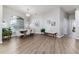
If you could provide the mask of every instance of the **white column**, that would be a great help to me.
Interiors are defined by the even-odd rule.
[[[76,9],[75,12],[75,19],[76,29],[76,33],[75,38],[78,39],[79,39],[79,9]]]
[[[2,5],[0,5],[0,45],[2,42]]]

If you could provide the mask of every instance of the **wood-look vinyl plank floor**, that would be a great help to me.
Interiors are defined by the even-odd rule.
[[[0,44],[0,54],[76,54],[77,53],[78,55],[79,51],[79,40],[70,38],[68,37],[59,38],[55,38],[47,36],[41,35],[35,35],[33,36],[29,37],[31,36],[24,38],[14,37],[9,40],[4,41],[4,43],[2,44]]]

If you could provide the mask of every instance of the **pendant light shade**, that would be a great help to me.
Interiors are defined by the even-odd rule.
[[[28,8],[26,13],[26,17],[30,17],[31,16],[30,11],[30,9]]]
[[[26,17],[30,17],[31,16],[30,13],[26,13]]]

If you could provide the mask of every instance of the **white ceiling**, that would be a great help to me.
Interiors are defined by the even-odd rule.
[[[59,7],[63,8],[64,11],[68,13],[74,13],[75,9],[78,8],[79,8],[79,6],[77,5],[8,5],[5,7],[8,7],[14,9],[23,13],[27,13],[26,12],[29,7],[31,13],[45,13],[50,11],[54,9],[54,8],[58,8]]]

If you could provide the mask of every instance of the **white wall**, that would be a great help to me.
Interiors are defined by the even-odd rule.
[[[75,17],[76,29],[76,39],[79,39],[79,9],[76,9],[75,13]]]
[[[51,32],[52,33],[57,32],[58,34],[59,28],[59,24],[58,26],[59,22],[59,8],[55,8],[57,9],[54,9],[47,14],[46,13],[45,19],[47,20],[51,20],[52,23],[53,21],[56,22],[56,26],[51,26],[50,24],[46,23],[47,27],[47,32]]]
[[[64,19],[63,26],[64,32],[63,30],[64,35],[68,35],[68,28],[69,24],[68,20],[69,22],[68,18],[64,18],[63,21]]]
[[[74,26],[75,20],[75,14],[73,13],[74,14],[70,14],[69,17],[69,29],[68,33],[69,31],[69,36],[71,37],[75,36],[74,35],[73,36],[74,32],[72,32],[72,30],[75,25]]]
[[[64,11],[61,7],[60,10],[60,16],[59,14],[60,18],[59,23],[59,27],[60,31],[59,29],[59,35],[62,36],[69,34],[68,33],[68,20],[66,12],[64,12]]]
[[[36,15],[32,15],[31,22],[31,26],[30,24],[31,28],[35,31],[33,32],[39,34],[42,33],[40,31],[42,27],[43,25],[44,27],[44,20],[42,16],[43,15],[38,14]],[[36,26],[35,23],[38,23],[39,25],[40,26]]]
[[[59,19],[59,36],[64,36],[64,27],[63,29],[64,25],[63,27],[64,23],[64,10],[63,12],[62,8],[60,8]]]
[[[35,33],[40,33],[38,34],[42,33],[39,31],[43,28],[45,28],[46,32],[51,33],[58,32],[58,25],[59,13],[59,8],[55,9],[50,12],[50,11],[46,14],[40,15],[42,14],[33,15],[31,21],[32,19],[31,23],[32,21],[31,26],[32,27],[34,27]],[[56,22],[56,26],[51,26],[48,22],[49,19],[51,22],[55,21]],[[39,24],[39,26],[35,26],[35,22],[38,22]]]
[[[67,25],[64,25],[64,22],[67,21],[67,16],[66,13],[59,7],[53,9],[54,10],[48,11],[47,15],[46,13],[45,14],[39,14],[38,12],[37,14],[34,15],[34,14],[32,16],[30,20],[31,20],[31,25],[30,25],[32,29],[34,30],[34,33],[37,33],[40,34],[41,33],[41,30],[42,28],[45,28],[47,33],[48,32],[48,33],[58,33],[58,35],[59,37],[62,37],[64,34],[67,34],[67,28],[65,27],[65,29],[64,29],[64,26],[67,26]],[[25,27],[27,26],[27,19],[25,15],[17,11],[10,8],[4,7],[4,10],[3,11],[4,11],[4,15],[3,16],[4,16],[4,19],[7,22],[8,25],[10,22],[9,21],[10,19],[9,18],[10,18],[10,16],[14,16],[15,15],[15,16],[19,16],[23,18],[26,20],[24,21]],[[55,26],[51,26],[51,24],[48,23],[49,19],[51,22],[56,22],[56,25]],[[39,24],[39,26],[35,26],[36,21]],[[64,32],[65,31],[65,33]],[[67,23],[67,22],[66,22]],[[66,30],[65,29],[66,29]]]
[[[51,13],[47,14],[48,15],[50,16],[48,17],[46,17],[46,18],[56,22],[56,26],[55,27],[51,27],[49,31],[48,32],[57,32],[58,33],[58,37],[61,37],[65,35],[63,34],[68,34],[68,24],[67,26],[68,20],[67,15],[63,10],[62,8],[57,8],[55,9],[49,12]],[[65,26],[65,27],[64,28],[64,26]],[[53,31],[51,31],[51,30],[52,30]]]
[[[47,14],[43,15],[33,15],[32,20],[31,18],[32,22],[31,20],[32,24],[31,22],[31,27],[34,27],[35,33],[40,33],[41,28],[45,28],[46,32],[51,33],[58,33],[58,37],[62,37],[63,35],[69,33],[67,31],[67,27],[65,27],[65,28],[64,30],[64,26],[63,27],[65,20],[66,22],[67,20],[67,16],[65,12],[60,8],[57,8],[53,9],[53,10],[48,12]],[[51,26],[48,22],[49,19],[51,22],[56,22],[56,26]],[[39,26],[37,28],[35,25],[36,20],[39,24]],[[65,24],[69,23],[67,22],[65,23]],[[68,26],[66,24],[65,26]],[[64,32],[65,31],[65,34]]]
[[[2,12],[3,8],[2,10],[3,6],[1,4],[0,6],[0,43],[2,43],[2,13],[3,11]]]

